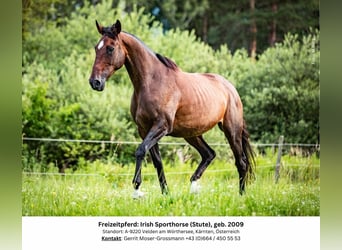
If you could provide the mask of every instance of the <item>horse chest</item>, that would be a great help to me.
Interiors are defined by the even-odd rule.
[[[160,116],[160,112],[157,105],[153,105],[153,102],[147,102],[144,100],[134,99],[136,100],[132,100],[131,109],[132,116],[135,122],[139,127],[147,129],[152,126],[152,125]]]

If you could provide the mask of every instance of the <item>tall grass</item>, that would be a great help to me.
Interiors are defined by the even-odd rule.
[[[200,180],[201,190],[200,194],[190,194],[189,190],[190,184],[189,179],[194,169],[189,164],[169,165],[165,166],[166,177],[169,185],[170,192],[167,196],[161,194],[157,177],[153,166],[149,163],[145,164],[142,171],[143,177],[142,190],[146,195],[142,198],[137,200],[131,198],[132,189],[131,181],[134,170],[134,165],[123,167],[98,161],[86,164],[83,168],[64,176],[56,174],[51,170],[45,175],[23,174],[22,181],[22,216],[280,216],[316,216],[320,214],[319,159],[313,156],[309,157],[284,157],[279,183],[274,182],[274,164],[273,157],[264,157],[258,156],[257,161],[256,180],[247,187],[246,195],[240,196],[238,190],[238,174],[233,164],[215,160]]]

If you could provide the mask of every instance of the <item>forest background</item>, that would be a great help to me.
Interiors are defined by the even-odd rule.
[[[91,90],[88,79],[94,58],[93,48],[99,38],[95,25],[95,20],[106,26],[120,19],[124,30],[136,35],[153,50],[174,60],[182,70],[192,72],[211,72],[220,74],[233,82],[243,100],[245,116],[253,143],[276,143],[280,135],[284,135],[286,141],[292,143],[319,144],[319,59],[320,55],[319,24],[319,1],[224,1],[218,2],[209,0],[161,1],[123,1],[23,0],[22,114],[23,155],[23,168],[28,171],[38,164],[42,172],[53,166],[76,168],[88,161],[104,159],[120,164],[132,163],[136,145],[73,142],[33,141],[27,138],[42,138],[141,142],[129,113],[130,97],[132,93],[131,83],[124,68],[112,77],[105,92],[97,93]],[[206,134],[207,142],[225,142],[218,129]],[[172,161],[176,148],[162,152],[165,160]],[[192,152],[183,147],[182,158],[191,158]],[[171,143],[178,139],[166,138]]]

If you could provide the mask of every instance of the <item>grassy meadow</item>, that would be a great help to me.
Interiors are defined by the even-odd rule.
[[[319,169],[320,159],[313,155],[308,157],[283,156],[279,182],[275,184],[274,173],[276,154],[269,154],[265,156],[257,156],[256,179],[248,185],[245,196],[240,196],[238,190],[238,174],[232,161],[227,163],[221,160],[215,160],[209,167],[200,180],[201,190],[200,194],[190,194],[190,177],[195,169],[195,165],[189,164],[166,164],[165,171],[170,192],[167,196],[161,194],[157,177],[153,165],[147,162],[143,165],[142,174],[143,181],[141,189],[145,194],[143,198],[135,200],[131,197],[133,190],[131,183],[134,172],[134,164],[123,167],[98,161],[85,164],[85,166],[74,172],[68,172],[63,176],[57,174],[57,169],[52,168],[44,175],[32,173],[22,173],[22,216],[29,216],[318,216],[320,212],[320,180]]]

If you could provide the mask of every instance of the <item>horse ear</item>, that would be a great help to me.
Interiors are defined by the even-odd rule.
[[[121,31],[121,24],[119,20],[117,20],[115,24],[113,24],[111,28],[113,33],[117,34],[118,35]]]
[[[98,31],[102,36],[103,32],[103,26],[100,25],[97,21],[96,19],[96,26]]]

